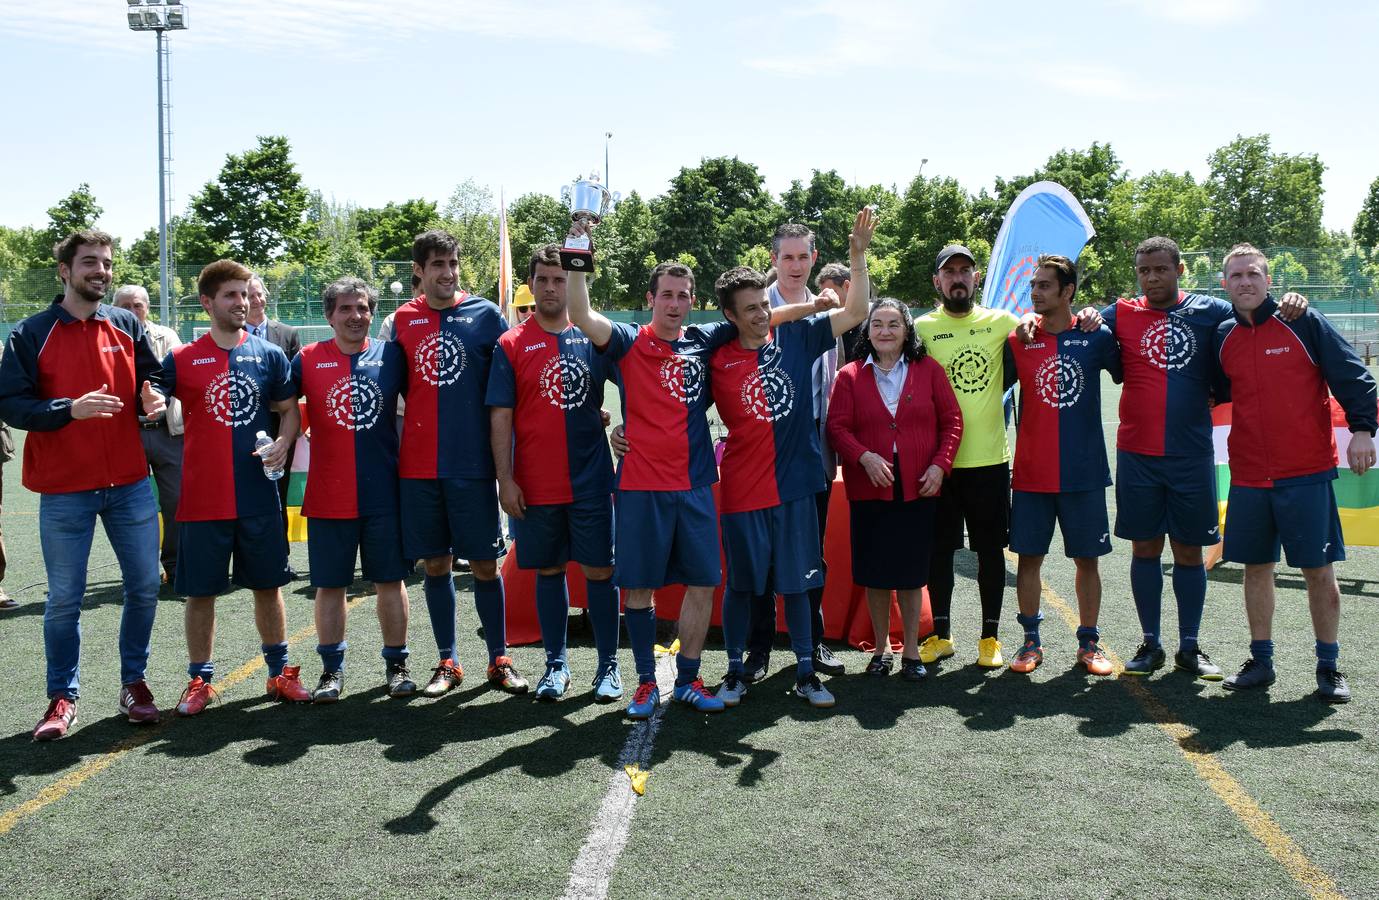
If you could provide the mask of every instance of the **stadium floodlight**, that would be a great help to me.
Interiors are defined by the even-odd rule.
[[[166,23],[167,30],[181,30],[186,28],[186,13],[185,6],[181,4],[169,4],[167,8]]]

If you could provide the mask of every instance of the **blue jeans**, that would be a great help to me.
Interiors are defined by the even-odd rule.
[[[50,698],[63,695],[75,700],[80,692],[78,675],[81,633],[79,618],[87,582],[89,556],[97,515],[101,520],[121,568],[124,591],[124,603],[119,640],[122,685],[137,682],[144,678],[159,588],[158,510],[147,478],[131,484],[98,490],[41,495],[39,515],[40,538],[48,582],[48,593],[44,616],[44,637],[47,662],[47,690]]]

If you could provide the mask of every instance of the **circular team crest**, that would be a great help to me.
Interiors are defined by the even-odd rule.
[[[990,358],[977,347],[967,346],[958,351],[948,366],[948,374],[953,387],[960,392],[971,394],[979,393],[985,390],[990,381],[992,374]]]
[[[374,426],[379,419],[383,404],[381,392],[376,382],[364,375],[353,374],[341,378],[328,390],[325,400],[326,411],[332,420],[339,426],[352,431],[368,430]]]
[[[664,389],[677,401],[689,405],[698,401],[703,392],[705,380],[705,367],[703,361],[697,357],[686,355],[675,355],[663,361],[659,370],[660,381]]]
[[[795,391],[792,379],[778,369],[758,369],[751,372],[743,381],[740,393],[741,406],[758,420],[772,422],[785,418],[792,412]]]
[[[570,410],[582,406],[588,398],[592,377],[588,364],[578,357],[558,355],[548,360],[539,374],[538,385],[540,394],[554,406],[563,410]]]
[[[1173,370],[1181,369],[1191,362],[1197,350],[1197,339],[1192,329],[1171,317],[1166,317],[1147,328],[1140,339],[1140,352],[1149,362],[1160,369]]]
[[[1054,356],[1046,360],[1039,366],[1034,375],[1035,392],[1041,401],[1056,409],[1071,407],[1078,402],[1085,386],[1085,375],[1080,365],[1076,360],[1065,357]]]
[[[427,383],[438,387],[453,384],[458,380],[466,365],[466,354],[463,342],[456,336],[443,331],[438,331],[429,335],[418,344],[415,351],[414,362],[416,370]]]
[[[246,374],[232,369],[218,375],[210,382],[204,393],[206,409],[220,424],[232,427],[248,426],[252,423],[260,408],[260,390],[258,384]]]

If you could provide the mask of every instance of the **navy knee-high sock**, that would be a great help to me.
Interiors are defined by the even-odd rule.
[[[1160,643],[1159,635],[1160,631],[1163,578],[1160,560],[1156,558],[1132,557],[1130,576],[1132,593],[1145,641],[1155,645]]]
[[[1207,581],[1204,565],[1186,566],[1175,563],[1172,575],[1172,583],[1177,603],[1180,650],[1187,653],[1196,649],[1205,602]]]
[[[424,591],[427,608],[440,659],[458,660],[456,653],[456,592],[453,577],[449,572],[439,575],[426,575],[424,581]]]
[[[741,591],[730,588],[723,593],[722,610],[722,628],[728,660],[728,671],[740,673],[744,670],[743,656],[751,619],[752,594],[746,591]]]
[[[616,663],[619,640],[618,620],[619,616],[619,603],[616,589],[611,580],[587,580],[587,601],[590,624],[594,633],[594,638],[601,666]]]
[[[491,664],[499,657],[506,654],[505,603],[502,579],[482,580],[476,578],[474,582],[475,602],[476,610],[482,626]]]
[[[809,595],[805,593],[784,595],[784,611],[791,644],[797,660],[797,681],[803,681],[813,674],[813,648],[812,609]]]
[[[931,552],[928,586],[933,623],[934,634],[942,638],[949,638],[951,634],[950,613],[952,596],[955,584],[954,568],[954,551],[935,548]]]
[[[998,549],[985,550],[978,552],[978,587],[983,620],[981,634],[982,638],[997,638],[1003,604],[1003,598],[1005,587],[1006,573],[1002,551]]]
[[[640,682],[656,682],[655,650],[655,615],[653,606],[643,609],[625,609],[624,616],[637,673]]]
[[[261,649],[267,666],[268,676],[272,678],[281,675],[288,659],[288,644],[284,642],[273,644],[262,644]]]
[[[336,672],[343,671],[343,665],[348,645],[346,640],[337,643],[323,644],[318,644],[317,651],[322,660],[323,672]]]
[[[538,573],[535,594],[536,608],[547,666],[562,665],[566,662],[568,612],[569,604],[564,572],[550,575]]]

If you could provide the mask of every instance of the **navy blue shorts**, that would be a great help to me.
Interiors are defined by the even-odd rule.
[[[683,491],[618,491],[615,499],[616,533],[614,583],[622,589],[656,589],[672,584],[691,586],[716,586],[722,581],[718,519],[711,485]]]
[[[236,519],[178,522],[178,551],[173,590],[186,597],[215,597],[228,591],[231,583],[252,590],[262,590],[282,587],[290,582],[288,567],[288,547],[280,513],[275,512]]]
[[[377,583],[388,583],[403,580],[411,569],[403,558],[399,517],[395,512],[348,519],[308,518],[308,550],[311,586],[315,588],[345,588],[353,584],[356,557],[361,558],[363,579]]]
[[[1041,556],[1048,554],[1056,520],[1062,533],[1066,557],[1071,558],[1093,558],[1111,553],[1105,488],[1058,493],[1041,493],[1016,490],[1012,492],[1011,531],[1010,549],[1018,555]]]
[[[1280,546],[1285,551],[1288,565],[1297,568],[1319,568],[1345,558],[1343,537],[1332,482],[1328,480],[1269,488],[1231,486],[1227,508],[1223,559],[1243,564],[1277,563],[1280,558]]]
[[[750,592],[754,597],[766,593],[769,578],[773,591],[784,594],[803,593],[824,583],[818,537],[817,503],[813,494],[769,508],[725,514],[721,517],[722,544],[727,566],[727,586],[733,590]]]
[[[544,505],[527,505],[524,519],[511,518],[509,523],[517,543],[515,550],[519,569],[537,569],[564,566],[571,560],[589,567],[604,568],[612,565],[613,530],[613,508],[611,495],[604,494],[591,498],[578,499],[568,504]]]
[[[1191,457],[1159,457],[1117,450],[1116,494],[1117,512],[1114,534],[1122,539],[1148,541],[1167,534],[1173,541],[1190,546],[1209,546],[1220,542],[1219,511],[1214,458],[1210,455]]]
[[[489,479],[421,479],[401,478],[400,483],[402,547],[404,558],[421,560],[450,555],[469,560],[494,560],[504,555],[505,545],[501,535],[496,481]]]

